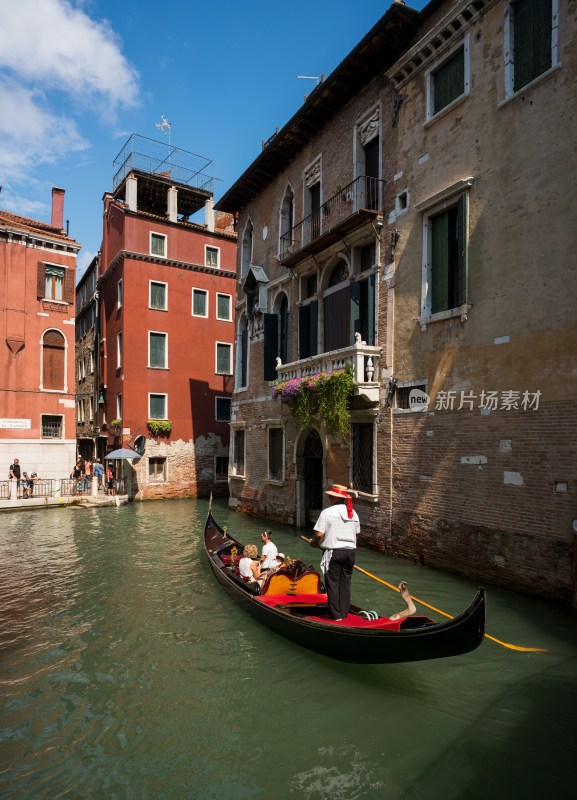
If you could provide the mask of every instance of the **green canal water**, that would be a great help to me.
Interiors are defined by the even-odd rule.
[[[549,648],[549,654],[517,654],[489,641],[467,656],[405,665],[359,666],[340,663],[298,648],[252,620],[226,596],[203,559],[202,536],[208,503],[193,500],[134,504],[125,507],[4,514],[0,518],[0,798],[39,800],[70,798],[114,800],[300,798],[304,800],[354,800],[364,798],[402,800],[477,800],[574,796],[577,743],[577,615],[555,605],[489,586],[488,632],[502,641]],[[393,583],[406,578],[413,594],[450,613],[460,612],[474,596],[474,582],[360,549],[357,564]],[[352,595],[358,603],[385,613],[399,609],[398,595],[355,572]],[[234,514],[219,500],[214,516],[243,540],[257,542],[262,522]],[[275,526],[275,541],[287,555],[319,559],[292,529]]]

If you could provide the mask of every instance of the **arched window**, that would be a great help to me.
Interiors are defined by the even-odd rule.
[[[280,238],[280,251],[281,253],[290,248],[293,242],[294,214],[294,193],[288,185],[281,207],[279,232]]]
[[[65,390],[65,338],[61,332],[54,330],[49,330],[44,335],[42,343],[42,388],[46,390]]]

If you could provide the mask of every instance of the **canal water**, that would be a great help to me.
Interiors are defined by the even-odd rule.
[[[203,559],[202,536],[207,506],[206,500],[135,503],[119,508],[71,509],[5,514],[0,517],[0,798],[54,800],[58,798],[158,800],[237,800],[299,798],[306,800],[475,800],[574,796],[577,733],[577,615],[554,604],[488,586],[488,633],[508,643],[548,648],[548,654],[516,653],[487,640],[473,653],[455,658],[403,665],[360,666],[344,664],[301,649],[253,621],[226,596]],[[393,584],[405,577],[414,595],[449,613],[458,613],[473,599],[474,582],[360,549],[356,563]],[[399,608],[399,595],[355,572],[352,597],[361,605],[390,613]],[[243,540],[256,542],[264,522],[236,515],[219,500],[214,516]],[[275,526],[275,540],[285,554],[316,561],[319,554],[300,541],[294,529]]]

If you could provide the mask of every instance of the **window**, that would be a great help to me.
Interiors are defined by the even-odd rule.
[[[231,374],[232,370],[232,346],[231,344],[216,342],[216,374]]]
[[[275,313],[264,315],[264,380],[277,380],[277,357],[284,365],[290,361],[290,333],[291,329],[290,320],[290,313],[287,295],[282,291],[276,298],[274,303]]]
[[[279,235],[280,239],[279,248],[281,255],[290,248],[294,240],[294,204],[295,206],[294,193],[289,185],[284,196],[280,211],[280,216]]]
[[[374,488],[374,427],[373,423],[363,423],[352,423],[352,488],[366,493],[373,494]]]
[[[247,386],[248,363],[248,321],[244,313],[239,322],[237,341],[236,356],[237,360],[235,376],[235,389],[243,388]]]
[[[220,248],[205,245],[205,265],[209,267],[218,268],[220,267]]]
[[[122,400],[122,393],[118,393],[116,397],[116,419],[122,420],[123,409]]]
[[[167,394],[149,394],[149,419],[159,419],[163,420],[167,419]]]
[[[117,284],[117,307],[119,308],[122,306],[123,302],[123,280],[121,279],[120,278]]]
[[[511,5],[507,25],[509,62],[506,69],[508,88],[507,94],[513,94],[551,68],[556,58],[556,21],[557,0],[519,0]]]
[[[430,118],[457,99],[468,92],[468,39],[466,39],[464,46],[455,53],[451,54],[441,65],[433,69],[428,75],[428,110],[427,117]]]
[[[166,257],[166,235],[154,233],[150,233],[150,254],[155,256]]]
[[[90,351],[89,354],[89,370],[90,374],[94,374],[94,356],[92,351]]]
[[[269,480],[282,481],[284,472],[284,429],[281,427],[268,427],[268,476]]]
[[[430,310],[432,314],[455,308],[466,302],[466,257],[465,226],[465,195],[461,195],[455,205],[429,218],[430,244],[429,252],[431,273],[431,305]]]
[[[117,335],[117,369],[120,369],[122,367],[123,345],[123,336],[121,331]]]
[[[404,382],[398,384],[395,391],[395,409],[399,411],[420,411],[424,410],[422,404],[422,395],[426,394],[427,389],[427,385],[426,381],[414,381],[406,383]],[[412,398],[411,393],[414,393]]]
[[[304,244],[315,240],[321,235],[321,215],[320,211],[321,201],[321,162],[319,158],[305,172],[304,212],[305,216],[304,225],[302,233]]]
[[[42,438],[61,439],[63,436],[63,417],[55,415],[42,415],[41,419],[42,431]]]
[[[231,399],[223,397],[216,397],[215,402],[215,419],[218,421],[225,421],[227,422],[231,420]]]
[[[221,320],[230,321],[232,320],[232,300],[231,295],[225,294],[217,293],[217,319]]]
[[[168,367],[167,358],[167,342],[168,334],[160,332],[155,332],[151,331],[149,334],[149,358],[148,367],[153,368],[165,369]]]
[[[150,281],[149,288],[149,308],[157,310],[167,310],[167,283]]]
[[[61,332],[54,330],[49,330],[44,334],[42,342],[42,389],[47,390],[53,390],[65,391],[65,338]]]
[[[166,458],[162,457],[154,457],[148,459],[148,478],[149,482],[162,482],[166,481]]]
[[[192,289],[192,316],[208,317],[208,293],[206,290],[198,289]]]
[[[65,268],[49,265],[45,265],[45,282],[44,297],[47,299],[51,299],[57,301],[63,301],[64,299]]]
[[[233,437],[233,474],[244,476],[245,472],[245,429],[235,429]]]
[[[220,481],[227,480],[228,476],[228,467],[229,461],[228,457],[220,456],[215,457],[215,480]]]
[[[91,422],[94,418],[94,400],[92,396],[90,396],[88,401],[89,405],[89,419]]]
[[[253,237],[253,226],[250,218],[247,222],[241,244],[241,276],[246,274],[250,267],[252,259]]]

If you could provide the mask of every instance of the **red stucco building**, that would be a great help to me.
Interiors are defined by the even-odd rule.
[[[64,189],[53,188],[52,193],[52,217],[48,224],[0,210],[0,301],[2,328],[0,351],[0,462],[7,478],[9,465],[17,457],[24,472],[37,472],[43,478],[67,478],[74,463],[76,448],[74,389],[74,292],[77,255],[81,245],[67,235],[63,227]]]
[[[135,497],[183,496],[227,489],[228,448],[233,362],[233,316],[235,283],[236,239],[231,216],[213,212],[211,162],[187,152],[132,135],[117,158],[113,191],[104,195],[102,248],[99,258],[99,346],[98,361],[99,456],[121,445],[144,448],[142,459],[133,466],[130,491]],[[204,209],[204,224],[190,221],[190,217]]]

